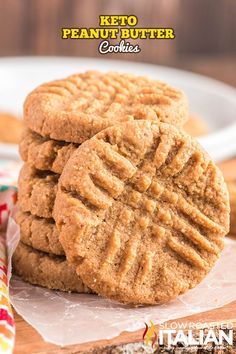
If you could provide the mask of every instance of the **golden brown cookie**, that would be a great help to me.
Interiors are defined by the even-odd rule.
[[[29,212],[34,215],[41,217],[48,218],[52,218],[52,212],[57,189],[57,185],[59,176],[58,175],[48,171],[41,171],[34,168],[26,164],[24,164],[20,172],[18,182],[19,190],[18,195],[18,199],[19,205],[21,210],[25,212]]]
[[[236,235],[236,181],[231,181],[227,183],[229,191],[230,199],[231,214],[230,215],[230,234],[235,235]]]
[[[209,133],[209,127],[206,121],[199,117],[194,115],[191,115],[188,121],[185,123],[184,128],[185,131],[192,136],[195,137],[206,135]]]
[[[86,285],[99,294],[125,303],[142,304],[151,304],[167,302],[197,285],[210,270],[219,256],[224,244],[223,238],[228,231],[229,225],[229,206],[228,193],[221,173],[206,153],[194,139],[168,124],[140,120],[126,123],[109,128],[82,144],[68,161],[60,178],[53,216],[61,233],[59,237],[69,261],[77,263],[77,270]]]
[[[58,140],[77,143],[81,143],[100,131],[108,127],[121,122],[136,119],[141,119],[156,120],[171,123],[177,126],[182,126],[188,120],[188,106],[187,99],[183,92],[159,81],[154,81],[144,77],[136,76],[129,74],[91,72],[93,71],[83,73],[74,75],[62,80],[54,81],[40,86],[27,96],[24,107],[24,118],[28,127],[42,136]]]
[[[19,143],[23,128],[23,121],[14,116],[10,114],[1,112],[0,115],[0,142],[3,143],[8,143],[17,144]]]
[[[53,219],[47,219],[34,216],[29,213],[25,213],[19,210],[16,216],[16,221],[20,228],[20,233],[21,241],[25,244],[40,251],[57,255],[65,255],[62,247],[59,241],[59,235]]]
[[[32,284],[37,285],[51,289],[73,292],[84,293],[89,293],[91,292],[83,283],[76,273],[75,266],[68,263],[65,257],[60,257],[37,251],[30,247],[20,242],[17,247],[13,255],[12,262],[13,268],[13,272],[24,280]]]
[[[73,152],[78,148],[79,144],[68,143],[44,138],[38,134],[31,131],[28,129],[25,130],[19,146],[19,151],[22,159],[28,164],[40,170],[48,170],[56,173],[61,174],[64,166]]]

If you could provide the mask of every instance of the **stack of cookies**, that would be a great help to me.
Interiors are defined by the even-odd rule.
[[[223,246],[223,237],[228,232],[229,216],[228,194],[221,173],[198,143],[180,129],[188,119],[188,108],[186,96],[180,91],[166,84],[127,74],[86,72],[40,86],[27,97],[24,109],[26,128],[20,144],[20,153],[25,162],[19,177],[19,211],[16,219],[20,227],[21,239],[13,258],[14,271],[28,282],[54,289],[79,292],[94,292],[105,297],[132,304],[151,304],[167,302],[198,284],[210,270],[219,256]]]

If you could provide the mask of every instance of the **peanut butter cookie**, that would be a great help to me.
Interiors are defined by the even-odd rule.
[[[45,171],[36,170],[36,169],[26,164],[24,164],[20,172],[18,182],[19,188],[18,197],[20,209],[25,212],[29,212],[34,215],[45,218],[52,218],[52,212],[54,204],[57,189],[57,185],[59,176],[56,174]]]
[[[75,265],[68,264],[65,257],[54,256],[46,253],[40,252],[20,242],[15,251],[12,258],[13,272],[18,275],[24,280],[32,284],[52,289],[82,293],[89,293],[90,291],[83,283],[76,273]]]
[[[46,170],[61,174],[64,166],[73,152],[78,148],[79,144],[68,143],[44,138],[38,134],[28,129],[25,130],[19,146],[19,150],[21,157],[27,164],[36,168],[40,170]]]
[[[62,247],[59,241],[59,234],[56,227],[55,223],[53,219],[47,219],[34,216],[29,213],[25,213],[21,211],[18,211],[16,217],[16,221],[20,228],[20,236],[22,243],[23,243],[37,250],[56,255],[65,255]]]
[[[136,76],[130,74],[106,73],[94,72],[90,71],[81,74],[77,74],[61,80],[51,82],[40,86],[27,96],[24,107],[24,118],[28,127],[42,136],[58,140],[77,143],[81,143],[100,131],[108,127],[121,122],[136,119],[141,119],[156,120],[173,124],[177,126],[182,126],[188,120],[188,105],[186,96],[181,91],[161,82],[150,80],[144,77]]]
[[[59,238],[69,261],[76,264],[78,273],[86,285],[100,295],[126,303],[141,304],[151,304],[167,302],[197,285],[206,275],[219,257],[224,244],[224,237],[229,227],[229,201],[227,189],[221,173],[206,153],[194,139],[169,124],[139,120],[111,127],[98,134],[81,145],[71,157],[67,163],[60,178],[54,211],[54,216],[60,233]]]

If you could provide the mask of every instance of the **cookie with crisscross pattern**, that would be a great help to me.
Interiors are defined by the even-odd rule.
[[[223,247],[223,238],[228,231],[229,223],[229,204],[228,193],[221,173],[205,152],[195,140],[168,124],[145,121],[134,121],[106,129],[81,145],[68,161],[60,178],[54,211],[54,217],[60,232],[59,238],[69,261],[77,263],[77,271],[87,286],[104,296],[124,302],[138,304],[150,304],[166,302],[198,284],[209,271],[217,260]]]
[[[111,73],[89,72],[73,75],[64,79],[51,82],[40,86],[28,95],[24,107],[24,119],[28,127],[42,136],[58,140],[77,143],[81,143],[100,131],[119,122],[140,119],[156,120],[173,124],[177,126],[181,126],[188,120],[188,108],[187,99],[183,92],[165,83],[153,80],[144,77],[127,74]]]

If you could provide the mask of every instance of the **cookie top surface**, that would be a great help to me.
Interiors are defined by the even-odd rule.
[[[53,139],[77,143],[81,143],[100,131],[119,122],[140,119],[157,120],[173,124],[177,126],[181,126],[188,120],[188,109],[187,98],[181,91],[161,82],[148,79],[144,77],[129,74],[90,72],[74,75],[65,79],[51,82],[40,86],[28,95],[25,102],[24,109],[24,118],[29,128],[45,137],[49,137]]]
[[[168,124],[140,120],[118,125],[105,130],[80,146],[68,161],[60,178],[54,210],[54,217],[60,232],[59,238],[69,260],[77,263],[77,270],[85,284],[101,295],[127,303],[140,304],[150,304],[166,302],[198,284],[212,267],[223,248],[223,236],[227,233],[229,226],[229,206],[228,193],[221,173],[197,142],[187,135]]]

